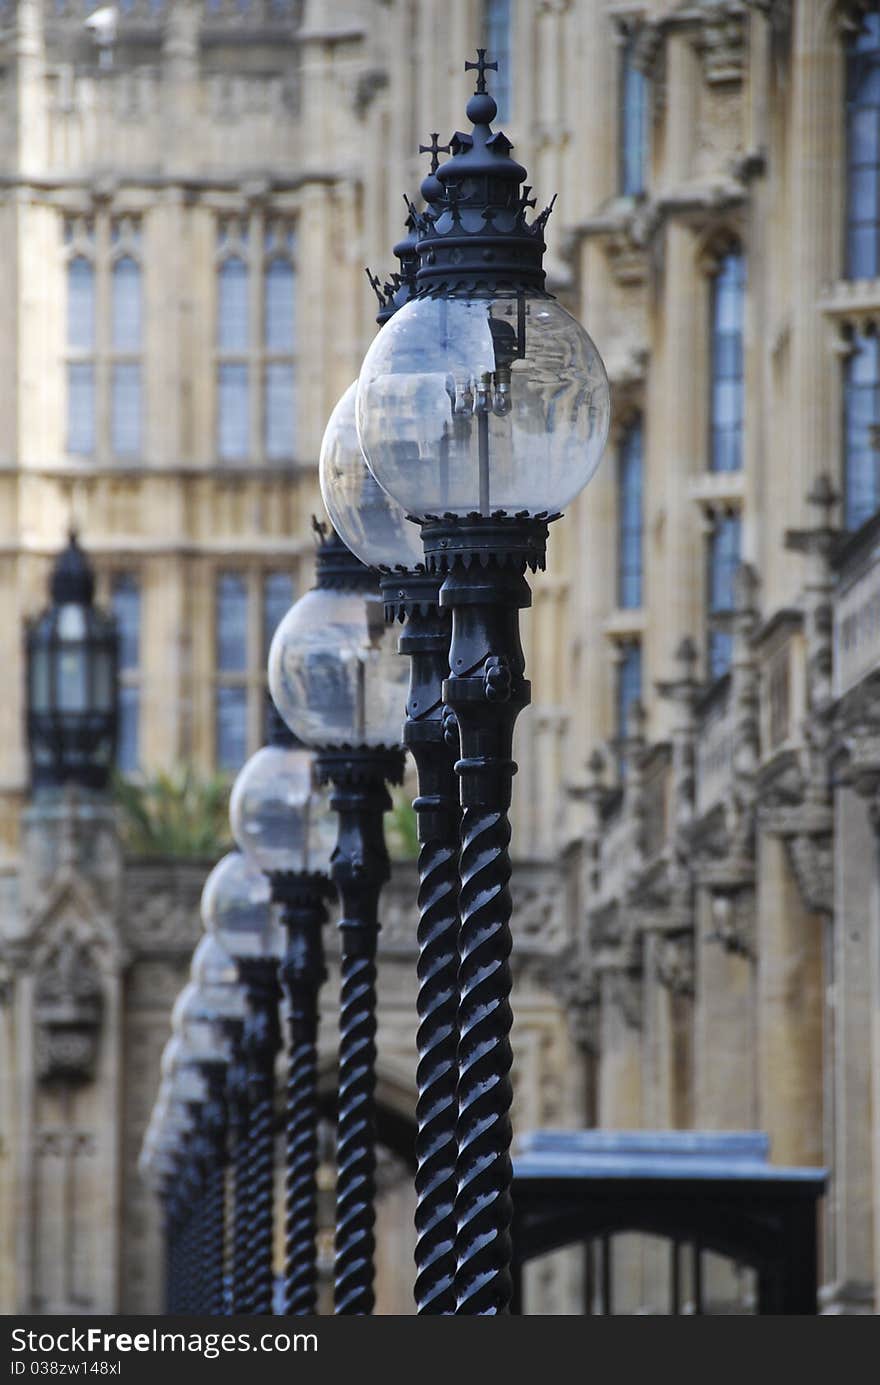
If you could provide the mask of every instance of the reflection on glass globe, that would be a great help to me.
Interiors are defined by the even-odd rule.
[[[191,978],[204,1013],[209,1017],[224,1019],[243,1019],[245,1012],[245,1000],[243,988],[239,982],[237,966],[233,958],[220,944],[214,934],[205,933],[194,951],[191,966]]]
[[[490,298],[422,298],[408,302],[375,338],[361,367],[356,400],[357,434],[374,477],[407,512],[419,516],[561,512],[589,481],[601,460],[610,424],[610,389],[601,356],[582,326],[554,299],[527,295],[521,313],[515,296]]]
[[[419,526],[407,519],[403,510],[378,484],[366,464],[358,441],[355,420],[355,402],[357,387],[356,380],[342,396],[330,416],[322,442],[319,463],[319,478],[324,505],[337,532],[350,550],[367,566],[387,570],[402,569],[413,570],[423,563],[423,551]]]
[[[206,1080],[191,1060],[188,1064],[178,1065],[173,1077],[175,1100],[186,1103],[204,1103],[208,1098],[209,1093]]]
[[[248,760],[236,779],[230,798],[230,823],[237,846],[264,872],[327,872],[336,837],[336,820],[329,807],[329,791],[315,781],[313,753],[304,747],[270,744],[260,749]]]
[[[175,1103],[203,1102],[207,1097],[207,1083],[194,1065],[195,1059],[188,1042],[181,1034],[175,1033],[165,1046],[161,1058],[160,1068],[163,1078],[168,1080],[170,1085],[171,1099]]]
[[[181,1037],[173,1032],[171,1037],[164,1045],[160,1059],[160,1073],[163,1081],[172,1079],[175,1071],[182,1058],[185,1046]]]
[[[279,957],[282,953],[283,936],[270,901],[270,885],[262,871],[239,851],[232,851],[222,858],[207,877],[201,897],[201,915],[204,929],[215,936],[222,947],[235,959]]]
[[[219,1030],[218,1022],[223,1016],[223,1011],[217,1008],[217,987],[212,991],[204,990],[196,983],[190,982],[180,992],[172,1010],[172,1030],[184,1040],[184,1062],[196,1063],[221,1062],[227,1061],[229,1054],[229,1046]]]
[[[407,662],[397,655],[397,637],[393,627],[385,625],[383,601],[378,593],[319,587],[309,591],[293,605],[276,630],[269,653],[269,688],[278,711],[293,733],[307,745],[317,748],[351,746],[394,747],[400,743],[408,680]]]

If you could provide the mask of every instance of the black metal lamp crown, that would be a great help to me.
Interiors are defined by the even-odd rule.
[[[342,540],[332,524],[322,522],[313,516],[312,526],[318,540],[315,574],[315,588],[322,589],[375,591],[377,583],[375,573],[355,556]]]
[[[473,126],[471,133],[455,132],[450,141],[451,157],[430,173],[421,187],[428,208],[415,216],[419,263],[417,282],[418,292],[471,293],[544,289],[543,255],[546,248],[543,233],[553,203],[530,223],[526,213],[536,205],[526,184],[527,170],[509,155],[513,144],[502,131],[493,131],[490,124],[497,114],[497,104],[486,88],[486,72],[497,69],[497,63],[487,61],[484,48],[478,50],[478,61],[465,66],[477,72],[476,89],[465,110]]]
[[[376,322],[381,328],[414,294],[418,259],[418,242],[417,211],[407,199],[406,235],[393,246],[393,253],[398,260],[400,267],[383,286],[378,278],[367,269],[367,274],[378,300],[379,310],[376,316]]]

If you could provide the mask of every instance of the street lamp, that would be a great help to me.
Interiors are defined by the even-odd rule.
[[[601,460],[610,422],[610,391],[602,360],[585,330],[546,292],[542,260],[548,208],[530,223],[526,170],[510,157],[511,142],[490,127],[498,108],[486,88],[486,52],[478,51],[476,92],[467,104],[471,132],[452,136],[452,157],[437,168],[435,193],[417,220],[419,265],[416,294],[376,336],[360,369],[356,401],[357,429],[364,455],[378,482],[421,525],[428,570],[444,575],[440,603],[452,612],[450,671],[442,696],[457,718],[461,740],[460,783],[462,814],[456,1280],[458,1314],[507,1313],[511,1299],[510,1028],[510,804],[513,773],[512,742],[516,717],[529,701],[517,612],[531,603],[525,572],[544,566],[548,523],[586,486]]]
[[[383,814],[392,805],[386,784],[401,782],[404,762],[400,739],[406,672],[395,654],[374,575],[344,546],[335,531],[320,530],[315,586],[293,605],[276,630],[269,653],[269,687],[277,709],[294,734],[317,752],[317,776],[332,784],[331,806],[338,815],[338,834],[330,869],[340,897],[341,968],[335,1303],[337,1314],[368,1314],[373,1308],[375,1192],[375,967],[379,894],[391,871],[383,828]]]
[[[275,1060],[281,1044],[278,1011],[278,962],[283,938],[272,908],[269,882],[261,871],[238,850],[225,855],[209,874],[202,892],[201,911],[203,926],[235,961],[248,1003],[241,1046],[247,1066],[248,1124],[247,1141],[249,1194],[246,1206],[249,1225],[247,1296],[250,1312],[258,1316],[272,1315],[273,1263]]]
[[[27,706],[27,736],[33,789],[74,783],[93,790],[106,787],[115,759],[118,721],[117,696],[118,637],[115,619],[94,606],[94,574],[73,532],[65,550],[57,557],[50,580],[51,604],[26,627]]]
[[[168,1313],[177,1312],[183,1287],[183,1272],[181,1260],[182,1223],[181,1208],[176,1195],[182,1155],[182,1142],[189,1128],[189,1119],[182,1105],[174,1100],[172,1087],[169,1079],[163,1079],[143,1140],[138,1162],[139,1173],[158,1198],[162,1207],[165,1257],[165,1308]]]
[[[327,915],[326,902],[333,889],[328,874],[336,828],[329,811],[329,793],[316,782],[314,754],[300,744],[275,712],[270,742],[253,755],[236,778],[230,801],[230,821],[236,844],[268,878],[288,938],[279,973],[289,1000],[290,1043],[286,1109],[285,1256],[285,1310],[288,1315],[313,1315],[317,1307],[317,1245],[318,1087],[317,1057],[318,993],[326,976],[322,930]]]
[[[205,1312],[207,1292],[204,1245],[207,1232],[203,1183],[203,1162],[207,1151],[201,1122],[209,1092],[204,1077],[193,1064],[185,1039],[180,1033],[174,1033],[163,1049],[160,1066],[163,1085],[168,1084],[172,1104],[184,1113],[178,1148],[174,1198],[171,1211],[176,1229],[174,1238],[178,1248],[177,1266],[178,1272],[179,1312]]]
[[[202,1277],[204,1288],[203,1310],[214,1316],[222,1315],[224,1307],[225,1224],[225,1166],[227,1121],[225,1093],[229,1046],[220,1031],[220,1023],[237,993],[235,986],[222,988],[210,978],[211,969],[217,970],[217,962],[208,956],[199,957],[197,948],[192,967],[193,980],[180,992],[172,1012],[172,1032],[183,1038],[189,1063],[196,1067],[205,1084],[206,1097],[200,1113],[199,1128],[201,1156],[199,1174],[203,1210]],[[203,939],[209,948],[216,947],[212,939]]]
[[[416,1267],[415,1297],[418,1312],[437,1315],[453,1313],[456,1084],[457,1080],[458,856],[460,814],[454,765],[458,746],[457,728],[443,715],[442,682],[448,673],[450,617],[438,604],[440,576],[425,571],[420,529],[378,484],[366,464],[357,436],[355,414],[356,381],[341,398],[328,421],[320,453],[319,476],[325,506],[344,543],[365,563],[378,571],[387,620],[404,623],[398,649],[410,659],[410,681],[403,738],[416,763],[420,791],[415,801],[420,844],[419,873],[417,1084]],[[382,326],[408,300],[415,287],[415,241],[412,234],[395,247],[402,270],[386,288],[377,320]],[[436,169],[437,136],[433,137],[432,175]],[[432,189],[427,178],[422,193]]]
[[[242,1049],[247,1005],[236,962],[213,935],[205,933],[194,951],[191,969],[192,980],[198,985],[203,1009],[210,1014],[217,1029],[226,1042],[225,1087],[216,1095],[224,1105],[227,1132],[232,1138],[233,1190],[233,1222],[231,1230],[231,1310],[234,1315],[249,1312],[248,1286],[249,1230],[248,1200],[249,1196],[248,1131],[249,1117],[247,1057]]]

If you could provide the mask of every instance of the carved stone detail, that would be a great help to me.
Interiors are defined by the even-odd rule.
[[[603,245],[612,274],[617,282],[622,286],[638,286],[644,284],[647,274],[647,256],[645,244],[635,237],[633,222],[630,220],[603,236]]]
[[[706,942],[719,943],[728,953],[753,959],[756,954],[755,902],[753,891],[744,889],[730,892],[718,891],[711,893],[712,928],[706,937]]]
[[[559,958],[535,961],[529,969],[529,976],[539,984],[546,986],[559,1000],[567,1015],[572,1036],[580,1048],[589,1053],[598,1052],[598,1014],[599,988],[596,973],[582,944],[572,943]]]
[[[673,995],[690,996],[694,995],[695,975],[695,952],[693,932],[687,932],[658,938],[655,966],[657,978]]]
[[[41,1081],[76,1083],[89,1081],[94,1077],[102,1019],[103,999],[101,976],[89,946],[67,933],[60,940],[42,966],[36,982],[35,995],[35,1017],[37,1032],[37,1074]]]
[[[620,1012],[627,1026],[635,1030],[641,1030],[643,1021],[642,1006],[642,976],[640,971],[624,970],[615,970],[609,974],[608,985],[608,992],[611,1002]]]
[[[639,25],[636,34],[633,56],[634,65],[650,80],[653,111],[655,120],[662,114],[666,103],[666,54],[662,24],[655,21],[646,20]]]
[[[827,834],[815,835],[800,833],[786,837],[785,841],[790,863],[805,905],[812,913],[833,914],[833,838],[830,830]]]
[[[736,0],[701,0],[699,7],[701,18],[697,45],[702,57],[704,77],[709,85],[739,84],[742,80],[746,55],[747,28],[746,24],[747,8]]]

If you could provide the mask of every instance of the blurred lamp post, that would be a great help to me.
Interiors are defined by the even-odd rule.
[[[178,1248],[178,1312],[206,1312],[207,1283],[204,1250],[206,1223],[202,1181],[202,1161],[206,1152],[201,1124],[204,1108],[208,1098],[208,1089],[204,1078],[192,1061],[184,1039],[180,1034],[173,1034],[163,1050],[161,1065],[163,1081],[169,1083],[172,1102],[184,1112],[175,1180],[174,1215]]]
[[[115,760],[118,718],[117,699],[118,637],[115,619],[94,606],[94,574],[73,532],[67,546],[57,558],[50,579],[51,604],[26,627],[27,706],[27,738],[33,790],[73,783],[92,790],[106,787]]]
[[[273,1314],[273,1249],[275,1101],[275,1063],[281,1044],[278,1010],[278,963],[283,938],[272,908],[269,882],[259,868],[236,850],[223,857],[209,874],[202,893],[201,908],[203,927],[235,961],[248,1003],[241,1046],[247,1065],[248,1127],[247,1131],[249,1240],[248,1245],[247,1296],[250,1313],[260,1316]]]
[[[203,1311],[213,1316],[222,1315],[224,1307],[225,1237],[226,1075],[230,1047],[220,1032],[219,1023],[223,1016],[210,992],[195,976],[197,969],[203,975],[212,965],[210,959],[193,960],[194,979],[180,992],[172,1014],[172,1031],[183,1039],[188,1062],[196,1068],[205,1085],[206,1096],[199,1115],[198,1136],[201,1157],[198,1172],[203,1221],[202,1236],[202,1255]]]
[[[457,718],[460,736],[461,849],[456,1311],[463,1314],[508,1313],[511,1295],[510,1032],[510,804],[513,773],[512,742],[516,717],[529,701],[517,612],[531,603],[525,572],[544,566],[548,526],[587,484],[600,462],[610,422],[610,392],[603,363],[589,336],[546,290],[542,259],[548,209],[530,222],[526,170],[511,158],[508,138],[490,128],[498,108],[486,88],[487,60],[479,51],[476,90],[466,107],[472,130],[452,136],[450,158],[438,167],[427,209],[417,217],[419,267],[415,297],[398,311],[368,349],[359,377],[356,401],[357,433],[368,464],[380,485],[421,525],[428,570],[443,575],[440,604],[452,612],[450,671],[442,696]]]
[[[230,822],[237,846],[268,877],[288,942],[279,973],[289,1001],[290,1044],[286,1108],[285,1257],[285,1312],[289,1315],[312,1315],[317,1309],[317,1242],[318,1088],[317,1056],[318,994],[326,976],[322,930],[327,915],[326,902],[332,891],[328,868],[336,833],[326,789],[317,784],[313,753],[297,741],[276,713],[270,742],[253,755],[237,776],[230,799]]]
[[[183,1142],[189,1127],[189,1117],[183,1105],[174,1099],[172,1079],[163,1078],[144,1138],[138,1162],[139,1173],[153,1190],[160,1203],[163,1215],[165,1294],[165,1312],[172,1313],[179,1311],[183,1280],[181,1253],[183,1217],[177,1186],[183,1154]]]
[[[293,605],[276,630],[269,654],[269,688],[278,711],[297,738],[317,751],[317,775],[332,784],[331,805],[338,816],[338,835],[330,866],[341,904],[341,971],[335,1299],[336,1314],[370,1314],[374,1305],[376,951],[379,894],[390,873],[382,816],[391,805],[387,784],[402,780],[404,756],[400,741],[405,672],[395,654],[374,575],[347,549],[333,529],[320,537],[315,586]]]

